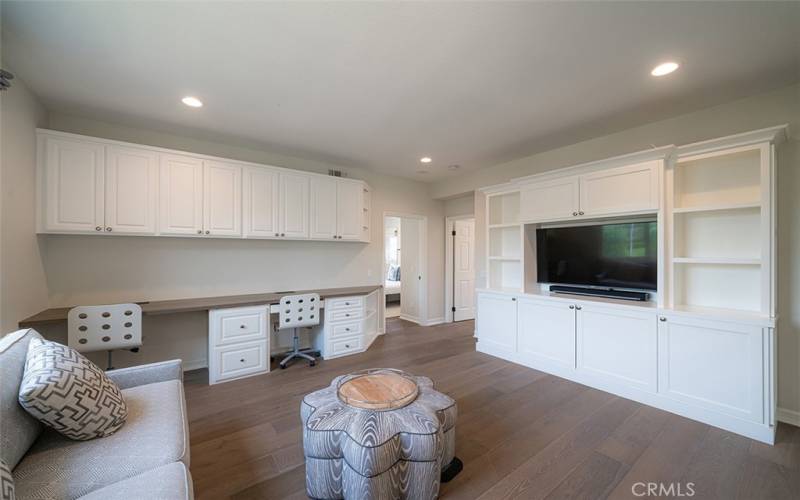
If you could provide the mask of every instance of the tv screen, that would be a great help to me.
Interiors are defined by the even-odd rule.
[[[597,286],[595,287],[657,290],[657,229],[655,221],[537,229],[537,280],[542,283]]]

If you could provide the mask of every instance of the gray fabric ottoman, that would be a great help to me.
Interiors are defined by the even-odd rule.
[[[402,375],[416,383],[417,392],[402,402],[403,406],[383,410],[362,408],[343,402],[338,393],[340,384],[359,374],[339,376],[328,387],[305,396],[301,404],[304,450],[306,465],[306,487],[308,496],[317,499],[432,499],[438,496],[442,469],[454,462],[457,408],[454,400],[434,390],[430,378]],[[379,369],[364,372],[398,372],[393,370]]]

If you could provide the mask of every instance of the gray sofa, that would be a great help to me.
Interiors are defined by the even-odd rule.
[[[73,441],[44,426],[26,412],[16,400],[23,373],[28,344],[31,338],[40,336],[33,329],[11,333],[0,339],[0,458],[12,469],[17,499],[149,499],[193,499],[192,481],[189,471],[189,438],[180,360],[169,361],[107,372],[109,377],[119,385],[128,406],[129,414],[124,426],[111,436],[87,441]]]

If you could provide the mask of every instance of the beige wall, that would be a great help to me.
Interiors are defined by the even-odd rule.
[[[429,198],[426,186],[418,182],[245,148],[106,123],[88,118],[51,113],[49,128],[111,139],[171,148],[310,171],[327,173],[328,168],[341,168],[353,177],[366,180],[372,187],[372,244],[219,239],[197,240],[193,238],[47,235],[42,257],[46,273],[52,307],[131,300],[135,301],[286,290],[308,289],[382,283],[382,214],[387,211],[423,215],[428,217],[428,320],[435,320],[443,315],[444,247],[444,202]],[[191,367],[205,364],[205,317],[196,313],[169,317],[150,317],[145,324],[145,346],[132,363],[181,356]],[[127,364],[128,355],[122,352],[120,365]],[[49,332],[59,337],[64,332]]]
[[[513,178],[646,149],[651,147],[673,144],[680,145],[786,123],[790,124],[790,140],[778,150],[778,229],[779,291],[778,352],[779,374],[778,384],[779,406],[791,412],[800,412],[800,170],[800,84],[782,89],[586,141],[497,165],[435,183],[431,188],[431,194],[437,198],[448,198],[482,187],[505,182]],[[478,193],[475,197],[476,235],[476,280],[478,284],[485,283],[485,225],[483,214],[485,207],[483,197]]]
[[[46,112],[19,78],[14,78],[11,90],[0,92],[0,164],[2,168],[0,174],[1,203],[0,212],[0,335],[16,330],[18,320],[47,307],[48,299],[43,266],[35,232],[35,157],[36,153],[35,128],[46,123]]]
[[[470,192],[468,194],[454,198],[449,199],[445,201],[444,209],[446,217],[472,215],[474,212],[474,208],[475,200],[474,193]]]

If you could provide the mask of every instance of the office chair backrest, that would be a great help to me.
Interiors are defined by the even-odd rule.
[[[68,345],[81,352],[134,348],[142,345],[142,311],[139,305],[131,303],[93,306],[80,306],[72,308],[68,314]]]
[[[283,329],[317,325],[320,321],[320,296],[316,293],[289,295],[281,297],[280,301],[279,324],[278,328]]]

